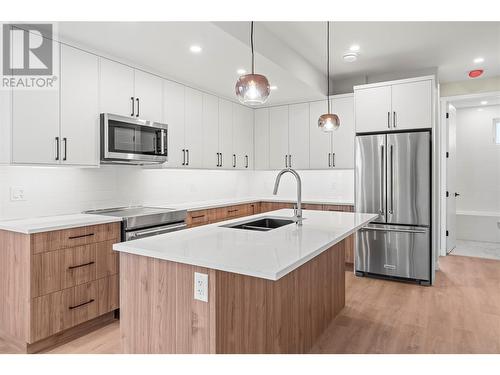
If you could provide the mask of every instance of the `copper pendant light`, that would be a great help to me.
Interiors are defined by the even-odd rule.
[[[330,60],[330,28],[329,21],[327,21],[327,102],[328,112],[320,116],[318,120],[318,127],[326,132],[330,132],[335,130],[339,128],[340,124],[340,119],[336,114],[332,114],[331,112],[329,95],[330,93],[330,68],[329,70]]]
[[[251,25],[251,42],[252,64],[252,70],[250,74],[241,75],[236,83],[235,91],[238,98],[241,103],[251,105],[259,105],[265,103],[270,94],[270,86],[266,76],[259,74],[255,74],[255,70],[253,38],[254,33],[253,30],[253,26],[254,22],[252,20]]]

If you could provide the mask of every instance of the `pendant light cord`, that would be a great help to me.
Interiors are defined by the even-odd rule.
[[[255,22],[251,21],[251,44],[252,62],[252,74],[254,74],[254,64],[255,66],[254,59],[254,45],[253,41],[254,35],[254,23]]]
[[[331,22],[327,21],[327,95],[328,109],[328,113],[330,113],[330,102],[329,98],[330,90],[330,23]]]

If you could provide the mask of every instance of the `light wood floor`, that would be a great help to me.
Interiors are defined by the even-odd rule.
[[[346,306],[315,345],[311,353],[500,353],[500,261],[458,256],[450,256],[440,259],[441,270],[437,274],[435,286],[423,287],[415,285],[364,278],[357,278],[350,272],[346,272]],[[50,351],[50,353],[120,353],[119,324],[117,322]],[[0,353],[9,351],[8,345],[0,340]]]

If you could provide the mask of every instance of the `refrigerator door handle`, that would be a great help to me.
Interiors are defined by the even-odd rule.
[[[393,146],[394,145],[390,145],[390,178],[391,194],[391,198],[390,196],[391,201],[390,208],[388,211],[389,214],[393,214],[394,210],[393,211],[394,199],[394,179],[393,177],[394,171]]]
[[[384,195],[385,197],[384,188],[384,177],[383,179],[385,169],[384,162],[384,146],[382,143],[381,148],[381,180],[380,178],[381,185],[380,187],[381,191],[380,196],[381,194],[380,201],[380,205],[379,214],[383,216],[385,208],[384,207]]]
[[[365,227],[361,228],[361,231],[372,231],[391,232],[412,233],[419,234],[423,234],[427,233],[427,230],[415,229],[394,228],[390,228],[370,227]]]

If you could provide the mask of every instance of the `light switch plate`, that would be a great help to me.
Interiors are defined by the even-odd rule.
[[[25,196],[25,192],[24,187],[18,186],[11,186],[10,189],[10,200],[13,201],[24,201],[26,200]]]
[[[194,299],[199,300],[204,302],[208,302],[208,274],[204,274],[196,272],[194,274]]]

